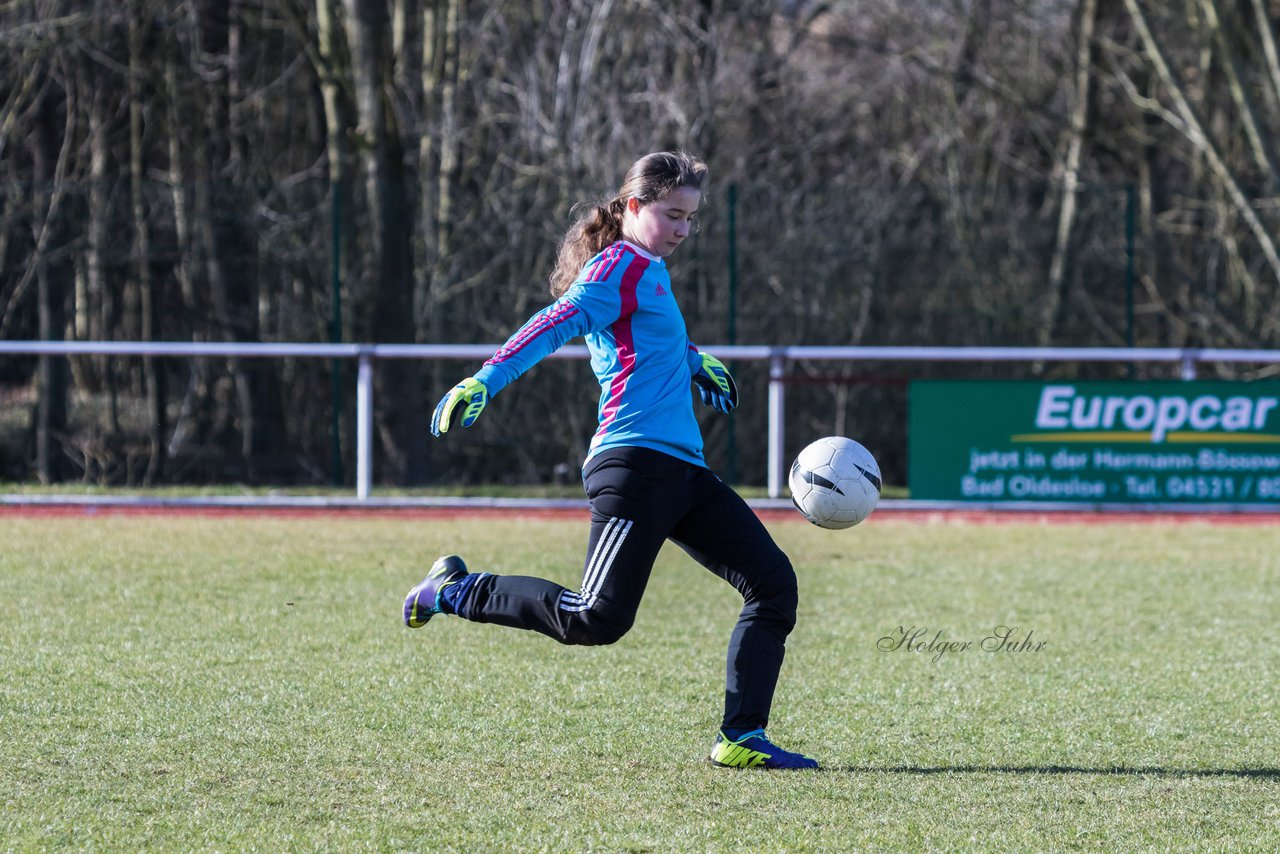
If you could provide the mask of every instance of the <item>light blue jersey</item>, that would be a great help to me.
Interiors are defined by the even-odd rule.
[[[702,364],[697,349],[689,342],[683,317],[676,303],[665,261],[621,240],[608,247],[588,262],[565,294],[526,322],[474,376],[494,395],[542,359],[577,336],[584,336],[591,355],[591,366],[601,386],[599,426],[590,443],[587,459],[609,448],[636,446],[657,450],[697,465],[705,466],[701,433],[694,415],[690,382]]]

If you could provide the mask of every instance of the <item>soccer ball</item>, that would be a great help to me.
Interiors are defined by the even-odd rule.
[[[818,439],[800,452],[790,469],[789,480],[793,503],[805,518],[819,527],[830,529],[848,528],[864,520],[875,508],[880,497],[881,475],[877,462],[865,447],[852,439],[837,436]]]

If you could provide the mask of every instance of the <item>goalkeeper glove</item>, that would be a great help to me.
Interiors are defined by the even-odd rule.
[[[718,411],[727,413],[736,408],[738,401],[738,393],[736,385],[726,366],[717,358],[707,353],[699,353],[701,360],[701,367],[693,377],[693,381],[698,387],[699,393],[704,404],[711,406]]]
[[[472,425],[486,406],[488,398],[488,391],[485,385],[473,377],[469,377],[458,384],[443,397],[435,409],[431,424],[431,432],[436,438],[449,431],[454,414],[459,405],[463,405],[461,424],[464,428]]]

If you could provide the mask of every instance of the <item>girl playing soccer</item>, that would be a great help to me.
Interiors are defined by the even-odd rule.
[[[543,579],[469,571],[460,556],[442,556],[404,601],[404,623],[417,629],[437,613],[541,632],[565,644],[611,644],[631,628],[660,546],[669,539],[740,592],[745,602],[729,642],[724,717],[709,760],[724,767],[817,768],[816,760],[778,748],[764,733],[788,635],[796,620],[797,581],[790,562],[746,503],[705,465],[689,382],[693,381],[703,402],[724,413],[737,406],[737,387],[722,362],[690,344],[665,261],[689,235],[707,174],[706,164],[681,151],[645,155],[630,168],[617,195],[576,221],[562,241],[550,285],[555,301],[524,324],[475,375],[460,382],[439,402],[432,420],[432,434],[442,437],[455,422],[470,427],[492,396],[574,337],[584,336],[601,390],[598,428],[591,441],[582,473],[592,519],[583,582],[575,592]]]

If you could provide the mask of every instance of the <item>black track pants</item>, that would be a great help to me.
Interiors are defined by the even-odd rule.
[[[590,462],[583,475],[593,517],[582,586],[576,592],[539,578],[485,574],[476,580],[459,611],[468,620],[535,630],[566,644],[608,644],[616,641],[631,628],[659,548],[670,538],[700,563],[737,588],[745,603],[729,641],[724,726],[751,729],[765,726],[784,654],[784,643],[796,620],[797,584],[792,566],[752,510],[710,470],[649,449],[627,448],[604,452]]]

